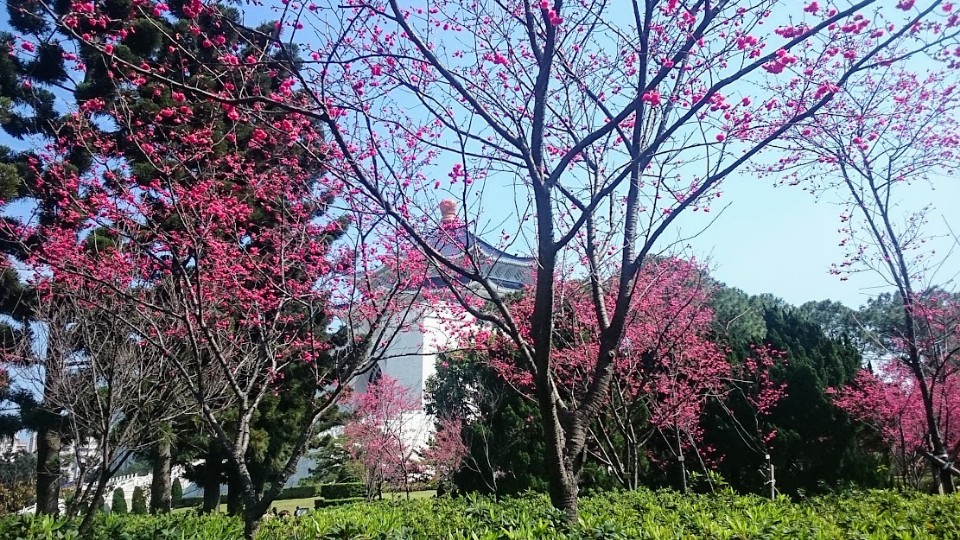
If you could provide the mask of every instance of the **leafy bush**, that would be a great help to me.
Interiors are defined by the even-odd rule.
[[[198,507],[203,504],[203,497],[185,497],[187,498],[181,496],[179,500],[176,504],[172,504],[173,508],[183,508]]]
[[[321,486],[319,495],[326,499],[340,499],[356,497],[366,497],[366,486],[360,482],[353,482],[351,483],[343,483],[325,484]]]
[[[15,512],[35,502],[35,485],[26,483],[13,483],[9,484],[0,484],[0,515],[11,512]]]
[[[306,485],[304,486],[299,486],[283,489],[277,497],[277,500],[290,499],[311,498],[319,495],[320,487],[312,485]]]
[[[238,540],[242,538],[243,525],[238,518],[217,514],[200,516],[193,513],[186,513],[155,515],[104,514],[96,514],[92,532],[82,540]],[[79,521],[59,520],[49,516],[13,515],[0,518],[0,538],[7,540],[79,540]]]
[[[542,495],[529,495],[500,502],[478,497],[420,499],[348,504],[348,500],[330,501],[341,506],[323,508],[298,519],[265,519],[256,540],[370,539],[395,540],[430,538],[457,540],[572,540],[777,539],[931,539],[960,538],[960,495],[942,496],[876,491],[809,499],[796,504],[785,498],[771,500],[753,496],[738,496],[729,491],[711,495],[685,495],[675,492],[642,490],[633,492],[606,492],[582,498],[580,523],[569,527]],[[90,540],[239,540],[242,536],[242,523],[236,518],[217,514],[200,516],[191,512],[157,516],[102,514],[96,516]],[[32,516],[10,516],[0,519],[0,539],[35,540],[78,540],[75,522]]]
[[[314,508],[317,509],[338,506],[362,502],[366,501],[366,497],[350,497],[339,499],[325,499],[321,497],[314,500]]]

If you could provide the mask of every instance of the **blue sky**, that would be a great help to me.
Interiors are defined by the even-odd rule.
[[[709,257],[715,278],[753,294],[768,292],[796,305],[809,300],[833,299],[855,308],[872,296],[890,290],[878,275],[867,272],[853,275],[845,282],[828,272],[830,265],[843,261],[844,252],[838,245],[841,207],[837,204],[841,195],[826,194],[818,201],[798,187],[772,187],[770,180],[758,180],[736,174],[725,183],[723,200],[730,204],[721,217],[703,233],[689,242],[692,252],[700,257]],[[920,183],[905,187],[904,203],[914,208],[933,201],[934,208],[930,215],[930,233],[947,235],[945,223],[960,234],[960,217],[955,210],[960,197],[960,183],[954,178],[942,178],[935,188]],[[952,253],[936,277],[937,283],[943,283],[960,271],[960,253]],[[946,256],[954,240],[940,237],[933,242],[939,255]],[[695,232],[695,225],[703,222],[702,216],[685,221],[684,231]]]

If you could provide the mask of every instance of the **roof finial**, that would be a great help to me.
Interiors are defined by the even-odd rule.
[[[441,212],[441,224],[448,224],[456,221],[457,217],[456,215],[458,207],[457,202],[452,199],[444,199],[438,204]]]

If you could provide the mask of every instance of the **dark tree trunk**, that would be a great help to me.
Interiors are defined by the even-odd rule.
[[[155,448],[153,466],[153,474],[151,488],[150,510],[152,514],[170,513],[172,506],[172,480],[171,476],[172,460],[171,443],[169,431],[169,422],[164,427],[163,433]]]
[[[260,525],[261,520],[259,515],[255,517],[246,512],[244,515],[244,538],[247,540],[254,540],[255,537]]]
[[[243,515],[243,487],[239,479],[235,473],[231,472],[228,474],[227,487],[227,514],[234,516],[238,516]]]
[[[912,313],[912,306],[905,304],[904,312],[907,325],[907,334],[909,341],[909,357],[908,364],[920,388],[924,409],[929,441],[933,455],[945,461],[949,460],[948,452],[941,433],[932,391],[935,381],[927,377],[923,370],[921,353],[917,346],[917,333]],[[932,486],[935,493],[949,494],[954,492],[954,484],[952,475],[944,473],[940,465],[931,460]]]
[[[203,495],[203,505],[201,511],[203,513],[209,513],[217,510],[220,503],[221,477],[221,465],[220,458],[213,452],[208,454],[206,463],[204,464],[202,481]]]
[[[928,419],[929,435],[933,454],[938,458],[944,462],[949,462],[949,457],[937,422],[932,399],[928,400],[924,398],[925,412]],[[954,480],[952,475],[944,470],[942,465],[931,459],[930,461],[932,476],[933,489],[935,493],[944,494],[949,494],[954,493],[955,489]]]
[[[577,472],[574,468],[574,461],[567,456],[566,445],[566,434],[560,417],[560,413],[554,400],[551,381],[546,379],[550,376],[542,370],[545,376],[538,380],[536,388],[539,406],[541,414],[547,454],[546,459],[549,478],[549,491],[551,502],[554,507],[563,511],[567,517],[568,522],[575,523],[579,517]]]
[[[55,427],[46,425],[37,431],[37,475],[36,480],[37,514],[57,515],[59,511],[59,501],[61,477],[60,460],[60,453],[62,446],[61,435]]]

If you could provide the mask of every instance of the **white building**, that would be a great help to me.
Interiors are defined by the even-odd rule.
[[[424,293],[411,297],[412,308],[406,313],[397,317],[393,324],[387,327],[386,345],[381,351],[383,358],[371,371],[355,382],[356,391],[364,392],[369,383],[383,376],[389,376],[401,384],[424,405],[427,398],[426,382],[436,373],[437,358],[445,352],[457,349],[461,345],[455,340],[459,329],[476,324],[459,305],[437,303]],[[519,291],[532,284],[535,259],[510,255],[476,237],[465,227],[457,225],[457,204],[446,199],[440,203],[441,223],[432,239],[435,249],[441,254],[455,260],[468,257],[477,264],[498,294],[507,294]],[[432,434],[434,420],[421,411],[418,428],[413,430],[417,448],[425,446]],[[447,286],[437,272],[427,277],[423,288],[443,288]],[[487,296],[478,283],[466,284],[480,298]]]
[[[12,436],[5,438],[0,438],[0,457],[13,454],[26,453],[32,454],[36,452],[36,433],[31,431],[22,431]]]

